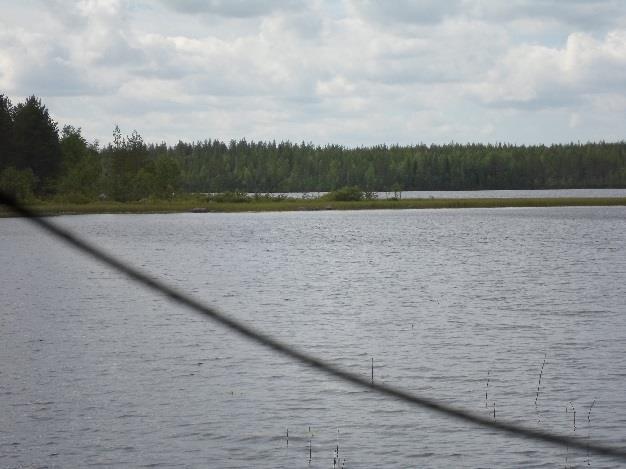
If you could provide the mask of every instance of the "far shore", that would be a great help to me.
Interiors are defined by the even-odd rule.
[[[317,199],[302,200],[294,199],[271,201],[266,200],[242,202],[218,202],[192,198],[184,198],[172,200],[154,200],[134,202],[113,202],[103,201],[84,203],[72,203],[47,201],[31,203],[27,206],[41,216],[91,214],[120,214],[183,213],[187,212],[200,213],[270,212],[298,211],[350,210],[407,209],[480,208],[531,207],[600,206],[626,206],[626,197],[567,197],[563,198],[442,198],[386,200],[332,201]],[[14,214],[5,207],[0,206],[0,217],[10,217]]]

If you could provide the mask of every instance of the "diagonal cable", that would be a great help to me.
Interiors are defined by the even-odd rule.
[[[361,376],[342,369],[274,338],[226,315],[218,310],[159,280],[151,278],[140,270],[109,254],[103,250],[44,218],[19,203],[12,197],[0,191],[0,203],[5,205],[17,214],[24,217],[43,230],[62,240],[67,244],[118,271],[158,293],[165,295],[171,300],[219,323],[231,330],[255,342],[289,357],[306,365],[342,380],[416,406],[432,410],[441,414],[483,427],[497,430],[521,437],[553,444],[558,446],[581,449],[600,455],[609,456],[626,461],[626,450],[594,441],[585,441],[564,435],[547,432],[525,426],[493,420],[427,397],[416,395],[392,386],[371,382]]]

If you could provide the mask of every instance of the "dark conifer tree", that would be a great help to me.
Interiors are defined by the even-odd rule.
[[[5,168],[13,164],[14,152],[13,123],[13,107],[8,97],[0,93],[0,171]]]
[[[50,116],[48,110],[38,97],[31,96],[23,103],[19,103],[15,108],[13,126],[13,132],[15,144],[15,153],[14,164],[19,169],[31,169],[39,181],[37,189],[38,192],[50,192],[54,184],[54,180],[59,174],[62,162],[57,123]]]

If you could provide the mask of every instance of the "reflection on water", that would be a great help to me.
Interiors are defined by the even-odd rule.
[[[467,408],[504,419],[585,438],[589,436],[623,446],[626,442],[626,374],[622,361],[626,351],[626,208],[578,208],[146,215],[105,215],[58,217],[58,221],[169,282],[274,335],[367,377],[374,357],[375,379]],[[311,467],[331,467],[339,429],[340,456],[347,459],[346,467],[553,467],[557,465],[617,467],[615,462],[472,428],[337,382],[252,345],[142,289],[70,251],[14,218],[0,220],[0,335],[0,466],[84,467],[90,465],[188,467],[308,467],[310,443]],[[537,396],[538,380],[545,355],[546,359]]]

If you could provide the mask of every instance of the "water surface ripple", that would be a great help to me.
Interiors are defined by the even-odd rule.
[[[55,218],[58,222],[146,270],[241,319],[332,362],[369,377],[373,357],[375,379],[489,415],[541,428],[626,446],[626,370],[622,362],[626,352],[626,207],[579,208],[147,215],[95,215]],[[315,467],[330,468],[339,428],[340,455],[346,468],[391,467],[547,467],[562,466],[619,467],[615,461],[522,440],[467,426],[335,381],[257,347],[143,289],[66,248],[18,219],[1,219],[0,232],[0,467]],[[544,357],[546,361],[537,398],[538,379]]]

